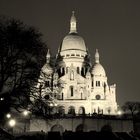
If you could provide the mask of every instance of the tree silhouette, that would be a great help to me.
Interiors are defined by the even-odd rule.
[[[139,111],[140,107],[140,102],[131,102],[129,101],[125,103],[122,107],[122,109],[126,112],[131,113],[132,119],[134,117],[135,113]]]
[[[127,113],[131,113],[132,120],[133,124],[133,129],[135,132],[135,118],[136,112],[137,114],[140,110],[140,102],[129,102],[131,101],[127,102],[122,106],[122,109]]]
[[[34,28],[26,25],[22,22],[19,20],[13,19],[9,19],[5,17],[0,17],[0,98],[4,98],[3,102],[0,102],[0,110],[6,111],[7,110],[8,111],[11,106],[17,109],[27,107],[29,99],[30,88],[37,80],[39,76],[41,67],[42,67],[45,62],[45,57],[47,49],[46,46],[41,39],[41,33]],[[3,105],[5,105],[5,107],[3,110]]]
[[[44,69],[41,69],[39,78],[38,79],[37,83],[32,86],[30,90],[30,96],[31,102],[30,109],[32,112],[33,113],[39,116],[48,117],[46,116],[51,116],[52,112],[54,114],[58,113],[52,109],[56,109],[57,104],[56,101],[56,100],[59,92],[60,93],[62,89],[62,87],[61,89],[59,85],[54,85],[56,86],[54,87],[53,88],[52,81],[52,74],[47,73],[45,68],[45,71],[44,72]],[[49,79],[49,84],[48,82]],[[59,89],[58,87],[59,86]]]

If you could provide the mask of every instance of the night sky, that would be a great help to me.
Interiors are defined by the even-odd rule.
[[[26,24],[34,26],[41,31],[43,35],[43,39],[47,44],[51,51],[53,56],[54,56],[58,48],[64,37],[69,31],[69,22],[71,15],[71,11],[74,10],[77,18],[78,24],[78,33],[84,38],[86,45],[90,51],[91,56],[92,60],[95,52],[95,49],[98,48],[100,53],[100,62],[104,67],[106,71],[108,78],[108,83],[110,84],[117,83],[117,100],[120,105],[127,101],[140,101],[140,54],[140,0],[0,0],[0,15],[5,15],[11,17],[17,18],[21,20]]]

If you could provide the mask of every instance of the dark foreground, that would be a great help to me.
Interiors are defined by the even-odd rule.
[[[0,136],[0,140],[32,140],[30,139],[37,140],[78,140],[82,139],[89,140],[140,140],[140,135],[132,133],[120,132],[98,132],[94,131],[88,132],[75,132],[67,131],[61,134],[58,132],[47,132],[49,133],[41,132],[30,132],[19,135],[13,136],[12,135],[5,132],[5,133],[1,131]]]

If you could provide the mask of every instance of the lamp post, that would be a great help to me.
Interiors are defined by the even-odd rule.
[[[57,103],[54,103],[54,106],[57,107]]]
[[[25,117],[28,116],[29,112],[30,111],[25,110],[23,113],[23,114]]]
[[[49,106],[49,117],[51,114],[51,110],[53,106],[53,103],[50,103]]]
[[[55,110],[55,114],[57,117],[58,113],[58,110],[57,105],[58,107],[57,103],[54,103]]]
[[[122,110],[118,110],[117,113],[118,117],[121,118],[122,117],[123,113],[123,111]],[[123,131],[123,123],[122,119],[120,119],[120,126],[122,133]]]
[[[11,129],[13,135],[13,129],[16,124],[16,120],[14,119],[10,119],[8,123]]]
[[[24,122],[24,132],[26,132],[27,126],[27,118],[29,114],[29,111],[25,110],[24,112],[23,110]]]
[[[54,107],[57,107],[57,103],[50,103],[49,106],[49,115],[51,115],[51,112]],[[56,111],[57,113],[57,110]]]

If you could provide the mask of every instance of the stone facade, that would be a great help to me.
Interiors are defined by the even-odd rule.
[[[96,48],[94,64],[92,66],[90,59],[90,55],[87,47],[86,47],[84,39],[77,33],[76,18],[73,11],[70,22],[70,30],[69,34],[65,36],[58,50],[56,57],[56,62],[54,68],[50,64],[50,55],[49,50],[46,57],[46,63],[42,68],[39,80],[37,87],[43,88],[42,95],[45,99],[46,95],[49,95],[57,106],[57,112],[61,113],[70,114],[90,114],[94,113],[103,114],[116,114],[118,107],[116,100],[116,84],[110,85],[108,83],[106,73],[103,67],[100,62],[100,58],[98,50]]]

